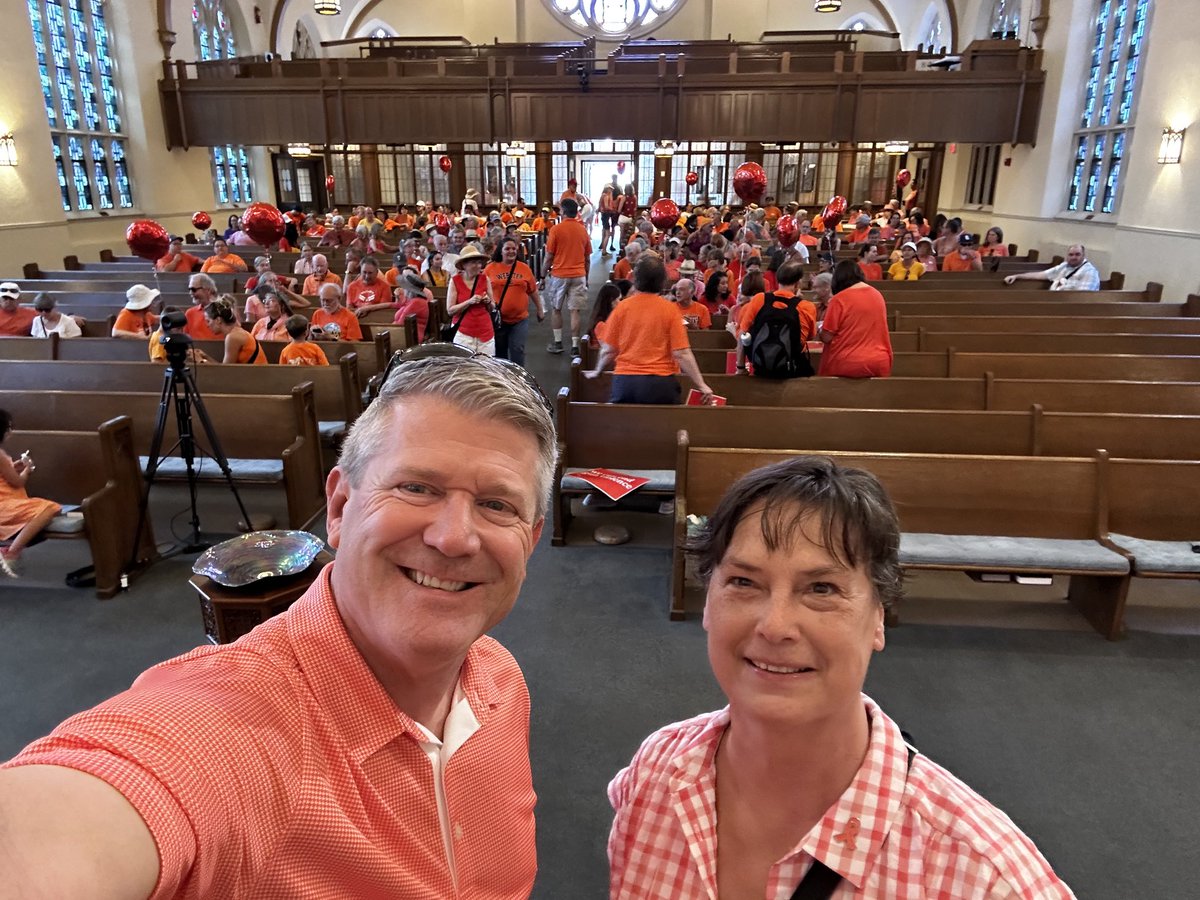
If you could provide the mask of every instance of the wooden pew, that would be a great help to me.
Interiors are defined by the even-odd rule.
[[[319,431],[326,446],[337,449],[344,434],[362,412],[363,389],[355,354],[351,353],[327,367],[267,366],[232,365],[204,366],[196,372],[196,383],[202,395],[251,393],[290,395],[294,387],[305,382],[312,383]],[[7,390],[28,390],[103,391],[119,394],[127,391],[140,393],[161,392],[164,382],[165,366],[149,362],[119,361],[42,361],[18,364],[0,359],[0,388]]]
[[[206,394],[203,399],[222,449],[230,460],[236,483],[282,485],[286,493],[289,528],[307,528],[324,509],[324,478],[312,385],[308,382],[295,386],[289,396]],[[146,457],[153,437],[159,407],[160,393],[111,393],[68,391],[37,391],[0,389],[0,405],[30,427],[89,431],[115,416],[129,416],[133,430],[133,443],[139,457]],[[157,477],[164,481],[184,479],[186,470],[181,459],[172,455],[160,466]],[[217,464],[208,460],[199,469],[201,481],[225,483]],[[173,409],[164,432],[163,452],[169,451],[178,439]],[[197,415],[193,421],[198,444],[211,451]]]
[[[1016,332],[1027,334],[1171,334],[1200,335],[1200,317],[1171,316],[1153,317],[1124,316],[1118,317],[1092,316],[980,316],[968,315],[916,316],[903,313],[896,313],[891,324],[895,332],[980,332],[993,333]]]
[[[1196,516],[1200,505],[1200,462],[1129,459],[1113,459],[1105,466],[1107,531],[1112,542],[1132,557],[1134,574],[1142,577],[1200,580],[1200,553],[1193,548],[1200,546],[1200,519]]]
[[[934,316],[955,315],[1029,318],[1041,316],[1062,317],[1200,317],[1200,298],[1189,297],[1184,303],[1165,303],[1129,302],[1105,299],[1102,295],[1093,294],[1091,299],[1068,299],[1064,293],[1046,294],[1047,299],[1033,299],[1025,295],[998,300],[988,300],[981,297],[943,298],[937,295],[914,295],[910,298],[889,298],[886,307],[897,329],[907,328],[907,316]]]
[[[1002,378],[1057,378],[1065,380],[1200,381],[1200,356],[1166,356],[1059,354],[1013,354],[974,352],[949,354],[948,374],[952,377],[978,377],[989,371]],[[904,353],[896,356],[899,363]],[[896,374],[903,368],[898,363]]]
[[[28,428],[12,432],[7,440],[10,447],[29,451],[38,465],[28,484],[29,495],[47,498],[64,505],[79,505],[83,515],[83,529],[79,532],[46,532],[49,538],[81,538],[88,541],[94,570],[96,595],[102,599],[110,598],[122,589],[121,579],[133,557],[134,537],[137,527],[142,485],[130,418],[122,416],[100,423],[95,429],[71,431]],[[156,555],[153,531],[148,521],[142,531],[138,561],[152,560]]]
[[[903,532],[899,559],[906,570],[960,571],[990,577],[1069,576],[1068,598],[1100,634],[1111,640],[1120,637],[1130,576],[1130,560],[1104,538],[1100,512],[1105,502],[1098,471],[1103,457],[1087,458],[828,452],[839,464],[865,469],[875,474],[891,495]],[[685,617],[685,549],[687,515],[709,516],[725,491],[736,479],[757,468],[803,453],[772,450],[691,447],[686,431],[680,434],[676,470],[675,533],[670,614],[673,620]]]
[[[1200,414],[1200,392],[1196,383],[1012,378],[998,378],[991,372],[980,377],[856,379],[811,378],[776,381],[739,376],[711,375],[705,378],[716,394],[726,397],[732,406],[765,406],[926,409],[1028,409],[1034,402],[1058,411],[1172,414]],[[573,363],[569,381],[572,399],[601,403],[608,402],[611,392],[611,373],[604,373],[595,380],[584,378],[579,367]],[[682,376],[678,376],[684,396],[691,382]]]

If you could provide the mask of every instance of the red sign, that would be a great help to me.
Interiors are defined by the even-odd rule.
[[[591,484],[612,500],[617,500],[649,482],[647,478],[629,475],[602,468],[595,468],[586,471],[574,473],[574,476],[584,480]]]

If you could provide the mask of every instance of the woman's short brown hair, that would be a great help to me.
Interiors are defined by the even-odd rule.
[[[840,466],[826,456],[797,456],[756,470],[742,477],[725,493],[703,531],[689,543],[689,549],[698,556],[699,571],[706,583],[725,555],[738,526],[751,510],[761,505],[760,525],[765,543],[771,551],[789,544],[798,530],[814,517],[823,547],[835,560],[853,569],[863,562],[880,603],[887,609],[901,598],[903,576],[899,563],[900,530],[895,510],[887,493],[875,476],[864,470]]]

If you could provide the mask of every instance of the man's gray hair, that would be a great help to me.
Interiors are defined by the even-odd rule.
[[[323,254],[318,253],[313,256],[311,261],[314,266],[319,262],[328,266],[328,258]]]
[[[202,287],[217,295],[218,288],[214,280],[206,273],[193,273],[189,279],[191,287]]]
[[[539,460],[535,471],[536,519],[542,519],[546,514],[557,457],[557,439],[554,423],[540,395],[515,368],[487,357],[434,357],[403,363],[387,378],[377,398],[355,422],[344,443],[338,464],[353,487],[358,487],[372,458],[389,450],[384,444],[391,408],[411,397],[433,397],[451,404],[463,412],[510,424],[534,437],[537,443]]]
[[[327,293],[333,294],[340,299],[342,296],[342,289],[336,282],[327,282],[320,285],[318,292],[318,298],[324,299],[328,289],[332,289]]]
[[[811,281],[812,286],[814,287],[819,283],[832,285],[833,276],[831,272],[823,272],[825,273],[820,273],[814,276]]]

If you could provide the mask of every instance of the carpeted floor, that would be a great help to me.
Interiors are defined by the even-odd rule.
[[[1200,864],[1194,820],[1200,797],[1200,625],[1195,584],[1137,585],[1127,639],[1113,644],[1099,638],[1061,601],[1062,586],[1014,595],[1016,588],[976,585],[959,574],[913,579],[901,626],[889,632],[887,650],[876,656],[866,690],[914,735],[919,747],[1004,809],[1032,837],[1080,897],[1108,900],[1193,897]],[[494,631],[522,664],[533,697],[532,754],[537,789],[540,869],[535,898],[602,897],[606,891],[605,841],[611,818],[604,787],[651,729],[722,704],[706,660],[703,628],[697,620],[671,624],[666,617],[669,563],[664,516],[597,512],[578,519],[568,547],[552,548],[547,533],[531,560],[526,586],[513,614]],[[32,549],[25,581],[0,584],[0,614],[4,641],[0,667],[0,758],[6,758],[66,716],[122,689],[146,666],[195,646],[203,637],[196,599],[186,584],[191,559],[163,560],[111,602],[62,587],[61,573],[83,563],[75,542],[52,542]],[[545,354],[548,326],[536,326],[530,336],[529,366],[551,395],[565,380],[568,359]],[[633,546],[601,547],[590,540],[590,528],[605,516],[624,515],[636,534]],[[205,494],[201,517],[207,527],[230,528],[234,517],[227,494]],[[154,501],[160,541],[168,536],[167,519],[187,502],[181,491],[164,487]],[[280,512],[271,494],[251,494],[250,511]]]

